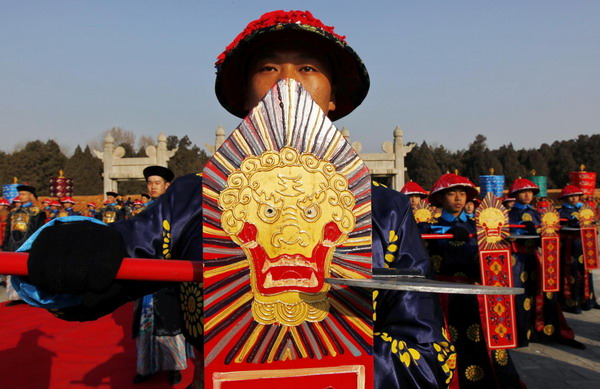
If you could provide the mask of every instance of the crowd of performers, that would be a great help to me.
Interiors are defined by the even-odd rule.
[[[513,286],[525,288],[525,294],[515,296],[518,347],[525,347],[531,342],[556,342],[579,349],[586,347],[576,340],[574,332],[567,324],[563,312],[578,313],[600,307],[595,298],[592,274],[585,268],[582,258],[582,245],[579,230],[578,212],[584,202],[596,206],[591,200],[585,198],[582,190],[574,185],[564,186],[557,199],[556,204],[561,217],[561,287],[558,293],[544,293],[539,290],[538,261],[539,240],[531,237],[539,236],[540,210],[553,200],[535,196],[539,190],[535,183],[519,177],[510,187],[502,203],[509,211],[510,224],[519,226],[511,229],[511,244],[513,267]],[[408,182],[400,191],[408,196],[413,209],[427,206],[435,216],[428,221],[419,223],[418,228],[422,234],[451,234],[453,238],[431,239],[425,241],[436,279],[464,283],[480,283],[481,279],[474,213],[480,202],[476,186],[467,178],[449,173],[442,176],[428,193],[415,182]],[[457,371],[453,383],[459,387],[523,387],[507,349],[488,349],[482,328],[481,299],[471,295],[443,295],[440,299],[448,334],[455,347]],[[143,382],[160,370],[168,370],[170,382],[175,383],[182,379],[179,371],[187,367],[187,359],[194,354],[181,333],[179,315],[177,291],[170,286],[136,300],[133,329],[138,352],[137,373],[133,382]],[[61,209],[51,202],[47,206],[56,206],[58,211],[35,207],[36,191],[32,186],[22,185],[18,187],[19,197],[10,202],[0,199],[1,230],[4,236],[2,250],[14,251],[32,234],[49,220],[46,212],[55,212],[59,217],[80,215],[72,210],[73,198],[67,197],[60,199]],[[104,207],[97,212],[93,203],[88,204],[88,215],[107,221],[113,221],[134,217],[156,201],[166,190],[174,178],[172,171],[162,167],[149,167],[144,172],[151,195],[146,203],[136,201],[132,212],[124,212],[128,205],[121,203],[116,193],[108,192]],[[8,283],[9,300],[21,301]],[[157,190],[150,189],[151,181],[162,180],[162,187]]]
[[[132,218],[144,211],[158,199],[166,190],[175,177],[172,171],[162,166],[148,166],[143,172],[148,192],[142,194],[140,199],[125,201],[122,195],[112,191],[107,192],[103,207],[97,209],[95,202],[89,202],[86,209],[81,212],[74,210],[75,200],[68,195],[57,200],[43,199],[40,203],[40,207],[36,206],[37,200],[36,188],[28,185],[17,185],[18,195],[10,201],[0,198],[0,235],[2,243],[2,251],[15,251],[42,226],[58,218],[63,222],[68,222],[71,217],[84,216],[93,218],[107,224]],[[137,359],[134,383],[144,382],[161,370],[167,370],[169,382],[175,384],[181,381],[181,370],[187,369],[187,359],[194,355],[191,347],[186,342],[181,331],[180,313],[177,287],[168,286],[134,301],[134,311],[132,327],[132,334],[136,341]],[[7,288],[8,307],[24,303],[10,282],[10,276],[3,276],[2,284]]]
[[[523,287],[526,293],[515,296],[515,301],[518,347],[526,347],[530,342],[547,343],[555,342],[579,349],[584,349],[585,345],[575,339],[574,331],[567,324],[563,312],[580,313],[587,310],[600,308],[595,296],[592,274],[584,265],[579,219],[579,211],[586,202],[592,209],[596,209],[596,203],[577,186],[569,184],[564,187],[556,200],[535,196],[539,191],[538,186],[528,179],[519,178],[514,181],[501,201],[508,211],[511,234],[509,238],[512,255],[513,287]],[[450,173],[442,175],[429,192],[411,180],[400,191],[409,196],[414,210],[428,208],[435,216],[428,221],[419,223],[420,232],[430,234],[452,234],[452,238],[425,240],[437,280],[467,283],[481,283],[482,279],[474,213],[481,201],[476,187],[468,178]],[[457,351],[457,367],[460,387],[519,387],[519,376],[507,349],[490,349],[486,344],[482,330],[482,300],[474,296],[462,295],[441,295],[442,305],[448,331]],[[554,202],[560,214],[560,291],[544,293],[541,289],[539,270],[541,211]]]
[[[108,204],[98,211],[92,203],[87,211],[96,218],[81,220],[76,215],[43,223],[52,217],[33,205],[35,189],[20,187],[20,207],[11,212],[3,248],[13,251],[43,224],[43,231],[18,249],[29,252],[28,278],[14,277],[13,283],[27,303],[48,309],[57,317],[67,320],[93,320],[107,314],[128,301],[136,300],[140,315],[138,337],[148,332],[159,337],[177,332],[147,331],[146,323],[157,326],[163,317],[181,319],[176,313],[160,314],[158,293],[165,284],[114,280],[123,257],[164,258],[203,261],[202,227],[204,207],[202,174],[192,174],[178,179],[144,211],[132,217],[125,204],[119,202],[115,193],[107,193]],[[467,387],[522,387],[507,350],[488,350],[483,340],[476,297],[448,296],[440,300],[436,294],[378,289],[373,295],[373,337],[374,388],[462,386]],[[306,11],[273,11],[250,23],[217,59],[215,89],[219,103],[232,114],[244,118],[274,86],[290,78],[302,84],[325,116],[334,121],[346,116],[361,104],[369,89],[369,76],[363,62],[342,36]],[[372,267],[417,271],[424,276],[472,283],[480,281],[476,244],[471,235],[474,230],[470,201],[475,201],[477,190],[467,178],[445,174],[428,194],[420,187],[419,199],[426,197],[439,211],[431,222],[417,226],[407,197],[375,183],[371,186]],[[515,286],[524,285],[526,293],[518,302],[519,347],[533,340],[563,339],[576,348],[581,346],[566,325],[559,302],[569,305],[571,310],[587,309],[595,304],[589,273],[566,274],[571,290],[558,297],[538,294],[535,282],[534,253],[537,243],[533,239],[523,243],[517,238],[513,243]],[[534,234],[539,213],[530,205],[535,186],[517,181],[509,191],[515,202],[510,221],[526,226],[513,232]],[[571,258],[570,267],[579,269],[577,236],[571,236],[563,246]],[[421,241],[420,232],[451,233],[452,239],[429,240],[426,248]],[[199,333],[196,383],[202,382],[203,333]],[[138,342],[141,348],[161,349],[167,342],[149,340]],[[143,381],[154,369],[138,365],[137,381]],[[314,357],[298,355],[310,363]],[[315,349],[321,349],[326,354],[325,346],[315,344]],[[170,378],[174,383],[179,377],[173,373]],[[183,350],[182,344],[176,341],[176,349]],[[171,364],[166,370],[179,370]]]

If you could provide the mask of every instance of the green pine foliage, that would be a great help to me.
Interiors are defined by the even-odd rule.
[[[600,142],[600,134],[589,135],[580,135],[574,139],[563,141],[556,141],[550,145],[545,143],[536,149],[525,149],[515,150],[512,144],[505,145],[495,150],[490,150],[486,143],[486,137],[479,134],[466,150],[448,151],[442,145],[432,149],[425,142],[420,146],[415,147],[406,157],[407,178],[420,184],[427,189],[444,173],[458,170],[460,174],[469,178],[478,185],[480,175],[488,175],[493,167],[495,175],[504,175],[507,185],[519,177],[530,177],[534,169],[537,176],[547,176],[548,188],[553,189],[559,189],[565,186],[569,181],[568,173],[572,171],[579,171],[581,164],[585,165],[585,170],[600,173]]]
[[[477,185],[481,174],[490,174],[490,169],[494,168],[494,174],[505,175],[507,184],[519,176],[528,177],[534,168],[537,175],[547,176],[548,188],[553,189],[561,188],[568,183],[568,172],[579,170],[581,165],[585,165],[585,170],[600,173],[600,134],[590,135],[580,135],[574,139],[542,144],[538,149],[525,149],[515,150],[511,143],[492,151],[487,145],[485,136],[478,134],[466,150],[450,151],[442,145],[430,146],[425,142],[415,148],[406,156],[407,180],[411,179],[429,190],[443,173],[458,171],[462,175],[469,177]],[[64,176],[74,179],[75,195],[92,195],[102,193],[102,162],[92,154],[88,146],[83,150],[78,146],[71,157],[65,156],[56,142],[52,140],[44,142],[38,140],[30,142],[11,153],[0,151],[0,184],[9,184],[13,182],[13,177],[18,177],[19,183],[27,183],[36,187],[40,196],[49,196],[49,180],[57,176],[60,170],[64,170]],[[169,162],[169,167],[177,177],[201,172],[209,157],[204,150],[193,144],[186,135],[182,138],[172,135],[167,137],[168,150],[177,147],[177,151]],[[145,182],[141,181],[119,183],[119,191],[128,194],[141,193],[145,191]],[[136,149],[131,142],[122,142],[121,146],[126,147],[126,156],[144,156],[146,152],[140,147]]]

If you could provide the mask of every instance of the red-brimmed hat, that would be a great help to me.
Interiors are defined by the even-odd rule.
[[[52,206],[60,206],[60,203],[56,200],[52,200],[54,201],[51,201],[49,205]]]
[[[41,201],[42,205],[44,203],[48,203],[49,204],[51,200],[49,199],[45,199]]]
[[[60,203],[68,203],[75,204],[75,202],[73,198],[68,196],[66,196],[60,199]]]
[[[568,184],[561,191],[558,198],[561,199],[566,197],[575,195],[582,196],[583,196],[584,193],[582,189],[574,185]]]
[[[512,184],[508,192],[508,194],[511,198],[515,194],[520,191],[529,190],[533,191],[533,194],[537,194],[539,191],[539,187],[531,181],[527,179],[523,178],[517,178]]]
[[[9,201],[4,198],[0,198],[0,205],[9,206],[11,205]]]
[[[143,205],[142,201],[140,199],[136,199],[133,203],[135,205]]]
[[[402,193],[406,195],[418,195],[422,197],[420,198],[425,198],[429,195],[428,194],[419,184],[413,181],[409,181],[404,185],[400,191]]]
[[[87,204],[87,206],[91,206],[95,208],[97,207],[97,206],[95,202],[90,202]]]
[[[23,201],[21,201],[19,196],[17,196],[12,199],[12,203],[21,202]]]
[[[516,201],[516,199],[511,197],[506,196],[508,197],[500,198],[500,199],[502,203],[513,201]]]
[[[234,115],[243,118],[248,114],[245,104],[245,89],[248,63],[257,50],[276,42],[307,42],[313,47],[319,47],[328,57],[332,63],[336,90],[335,97],[336,109],[329,112],[329,118],[334,121],[347,115],[362,103],[368,92],[370,83],[368,73],[361,59],[346,42],[345,37],[334,33],[334,27],[325,25],[308,11],[284,11],[280,10],[264,14],[258,19],[249,23],[243,31],[228,45],[223,53],[219,55],[215,65],[217,72],[215,91],[218,99],[222,106]]]
[[[461,187],[465,188],[467,195],[466,202],[470,201],[477,196],[478,192],[475,186],[468,178],[460,176],[456,174],[452,173],[448,173],[441,176],[439,180],[435,183],[428,197],[431,204],[438,207],[442,205],[438,200],[436,194],[441,193],[448,189]]]

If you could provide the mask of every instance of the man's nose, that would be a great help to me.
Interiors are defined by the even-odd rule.
[[[295,67],[295,66],[287,64],[286,65],[282,65],[281,69],[280,76],[283,79],[287,79],[289,78],[298,81],[297,74]]]

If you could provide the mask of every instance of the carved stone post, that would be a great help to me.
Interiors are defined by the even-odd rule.
[[[395,166],[396,174],[394,178],[394,188],[399,191],[404,185],[404,174],[407,169],[406,169],[404,161],[405,156],[416,146],[412,143],[404,146],[403,139],[403,131],[397,126],[394,131],[394,146]]]
[[[221,124],[216,130],[215,135],[216,136],[215,141],[215,145],[217,149],[224,143],[226,133],[224,128]]]
[[[157,144],[156,155],[156,164],[160,166],[167,167],[167,160],[168,162],[167,153],[167,138],[163,132],[161,132],[158,137],[157,140],[158,146]]]
[[[104,192],[113,191],[118,191],[118,184],[115,180],[113,185],[113,181],[111,177],[114,147],[114,138],[108,133],[104,140],[104,154],[105,158],[102,158],[104,166],[103,181]]]

